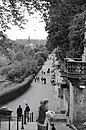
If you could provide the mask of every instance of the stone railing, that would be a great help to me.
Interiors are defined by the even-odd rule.
[[[67,60],[69,59],[65,60],[65,65],[66,69],[67,77],[74,78],[82,78],[86,79],[86,62],[73,60]]]

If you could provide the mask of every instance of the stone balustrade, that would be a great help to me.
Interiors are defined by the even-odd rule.
[[[81,78],[86,79],[86,62],[76,60],[72,60],[66,59],[65,61],[65,65],[66,69],[67,77],[74,78]]]

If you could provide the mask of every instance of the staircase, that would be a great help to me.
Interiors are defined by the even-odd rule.
[[[67,123],[68,117],[64,114],[56,114],[54,118],[55,119],[51,119],[51,123],[61,122],[66,123]]]
[[[37,130],[37,126],[36,122],[30,122],[24,125],[24,130]],[[1,123],[1,126],[0,130],[9,130],[8,123],[9,122],[5,121]],[[17,123],[15,121],[11,121],[11,123],[10,130],[17,130]],[[18,130],[21,130],[21,122],[19,122],[19,125]]]

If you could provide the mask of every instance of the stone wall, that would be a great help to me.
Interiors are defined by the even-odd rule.
[[[12,101],[13,100],[21,95],[26,91],[28,91],[26,90],[30,88],[30,85],[33,80],[35,76],[36,75],[37,75],[40,70],[41,70],[42,66],[40,66],[36,74],[28,76],[23,83],[17,85],[11,88],[7,91],[1,94],[0,95],[0,107],[8,102]]]
[[[73,112],[73,120],[74,124],[76,122],[81,122],[86,121],[86,89],[81,89],[77,87],[74,87],[74,93],[73,91],[74,95],[74,103],[73,107],[74,105]]]
[[[9,102],[14,99],[21,95],[22,94],[29,88],[32,81],[34,77],[35,76],[30,75],[28,78],[26,78],[24,82],[15,86],[11,88],[7,91],[1,94],[0,95],[0,106],[1,106],[7,103],[8,102]]]

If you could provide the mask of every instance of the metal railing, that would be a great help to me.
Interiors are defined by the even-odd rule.
[[[33,122],[33,112],[28,112],[30,113],[23,112],[25,113],[20,116],[22,117],[19,117],[15,116],[17,117],[11,116],[4,116],[0,115],[0,130],[12,130],[12,127],[10,126],[15,125],[15,129],[17,130],[24,129],[24,125],[30,122]],[[4,128],[3,129],[3,127],[4,127]]]

